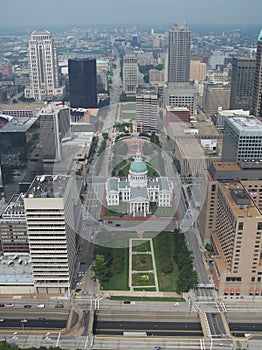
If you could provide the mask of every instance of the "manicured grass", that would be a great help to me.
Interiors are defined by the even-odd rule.
[[[155,216],[160,217],[174,217],[175,213],[174,208],[172,207],[157,207],[156,211],[154,213]]]
[[[121,104],[121,110],[124,111],[134,110],[134,112],[136,108],[135,103],[136,102],[131,102],[126,104],[122,103]]]
[[[132,113],[121,112],[120,118],[123,119],[131,119],[131,120],[135,119],[135,113],[136,112]]]
[[[111,206],[105,207],[105,211],[104,216],[111,217],[109,216],[121,217],[127,213],[127,203],[123,202],[121,202],[119,206]]]
[[[132,275],[132,286],[151,286],[155,284],[154,280],[154,276],[153,274],[145,273],[137,273]]]
[[[176,283],[178,276],[178,269],[173,259],[173,257],[170,261],[170,262],[173,266],[173,271],[169,273],[163,273],[161,269],[161,260],[159,256],[160,254],[160,245],[161,239],[160,235],[158,235],[153,238],[153,243],[156,262],[156,266],[159,286],[159,290],[165,292],[169,292],[176,291]],[[173,256],[174,248],[175,250],[172,234],[171,234],[167,232],[162,232],[161,235],[166,235],[166,247],[168,247],[171,257]]]
[[[147,252],[151,250],[150,247],[150,243],[147,239],[146,241],[140,240],[136,240],[132,242],[134,243],[132,244],[137,243],[139,243],[139,245],[133,245],[132,250],[132,251],[139,252]]]
[[[123,252],[122,252],[124,256],[123,266],[124,266],[123,272],[119,273],[117,273],[114,271],[116,267],[115,265],[114,267],[114,257],[118,256],[119,254],[119,249],[115,248],[111,248],[112,253],[113,257],[112,264],[110,267],[111,276],[108,281],[103,283],[102,288],[105,290],[129,290],[128,285],[128,248],[124,248],[120,249],[125,251]]]
[[[145,291],[146,292],[147,291],[156,292],[156,288],[154,287],[142,288],[138,287],[134,287],[134,291]]]
[[[151,255],[143,254],[132,255],[132,270],[139,271],[145,271],[152,270],[153,268],[152,256]]]
[[[172,302],[185,302],[185,299],[181,298],[163,297],[146,297],[140,296],[142,297],[129,296],[131,297],[123,296],[112,296],[108,299],[113,300],[122,300],[139,301],[155,301]],[[142,289],[142,291],[144,290],[146,289]]]
[[[151,162],[150,162],[153,168],[161,174],[161,176],[164,176],[165,174],[165,168],[163,159],[160,154],[154,154],[152,157]]]

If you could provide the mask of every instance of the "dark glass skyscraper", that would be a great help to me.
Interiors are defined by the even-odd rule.
[[[252,97],[252,93],[254,77],[256,62],[255,58],[239,57],[234,57],[232,63],[232,77],[231,82],[230,105],[230,109],[239,109],[250,110]]]
[[[96,59],[91,59],[85,58],[83,59],[69,59],[68,63],[69,75],[70,104],[71,108],[97,108],[97,88],[96,65]]]

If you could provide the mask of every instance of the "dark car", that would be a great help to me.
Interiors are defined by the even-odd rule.
[[[31,308],[33,306],[29,304],[27,304],[23,306],[25,307],[23,308]]]
[[[116,226],[119,227],[122,225],[117,223]]]
[[[125,301],[122,303],[127,304],[131,304],[131,302],[129,301]]]
[[[0,306],[0,307],[4,307],[6,305],[1,303]]]
[[[38,320],[41,321],[46,321],[46,318],[42,317],[39,317]]]
[[[80,288],[76,288],[75,291],[76,292],[80,292],[82,290]]]
[[[64,308],[64,305],[59,303],[55,305],[55,308]]]

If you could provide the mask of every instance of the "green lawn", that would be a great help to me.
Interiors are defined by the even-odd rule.
[[[143,288],[139,287],[134,287],[134,291],[145,291],[146,292],[147,291],[156,292],[156,288],[154,287]]]
[[[150,286],[155,285],[154,276],[153,274],[147,273],[137,273],[132,275],[132,286]]]
[[[121,112],[120,118],[123,119],[129,119],[134,120],[136,116],[135,113],[133,113]]]
[[[135,103],[136,102],[130,102],[126,104],[125,103],[121,103],[121,110],[124,111],[134,110],[134,112],[136,108]]]
[[[121,217],[127,213],[127,203],[123,203],[123,202],[118,206],[113,206],[105,207],[105,211],[104,216],[107,217]]]
[[[152,270],[153,268],[152,256],[151,255],[143,254],[132,255],[132,270],[139,271],[145,271]]]
[[[137,241],[133,241],[133,244],[137,243],[140,245],[133,245],[132,250],[138,252],[147,252],[151,250],[150,247],[150,242],[147,240],[135,240]]]
[[[107,249],[112,249],[112,253],[113,257],[112,264],[110,267],[111,276],[108,281],[103,283],[102,288],[105,290],[129,290],[128,283],[128,264],[129,266],[128,259],[128,248],[123,248],[121,249],[124,256],[123,266],[124,266],[123,272],[119,273],[115,273],[114,269],[115,270],[116,266],[114,266],[114,257],[117,257],[119,254],[119,249],[115,248],[109,248]]]
[[[165,292],[171,292],[176,291],[176,283],[178,276],[178,269],[173,259],[172,258],[173,267],[173,271],[170,273],[163,273],[161,270],[161,261],[159,257],[159,246],[158,248],[160,236],[158,235],[153,238],[153,243],[156,262],[157,276],[158,276],[159,290]],[[174,241],[171,233],[166,233],[167,237],[169,250],[171,254],[171,256],[173,256],[174,248]]]

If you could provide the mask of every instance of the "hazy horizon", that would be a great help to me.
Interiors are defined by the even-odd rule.
[[[45,2],[41,2],[29,0],[14,0],[11,2],[5,2],[1,4],[1,8],[0,23],[1,27],[12,27],[52,26],[113,25],[147,25],[151,24],[166,25],[170,26],[177,22],[185,22],[189,24],[218,25],[262,25],[261,15],[262,11],[262,4],[261,0],[254,0],[250,1],[242,0],[221,0],[216,3],[211,3],[210,0],[202,0],[198,2],[191,0],[183,1],[165,0],[158,2],[154,0],[134,0],[124,3],[119,0],[102,0],[98,1],[70,0],[45,0]]]

